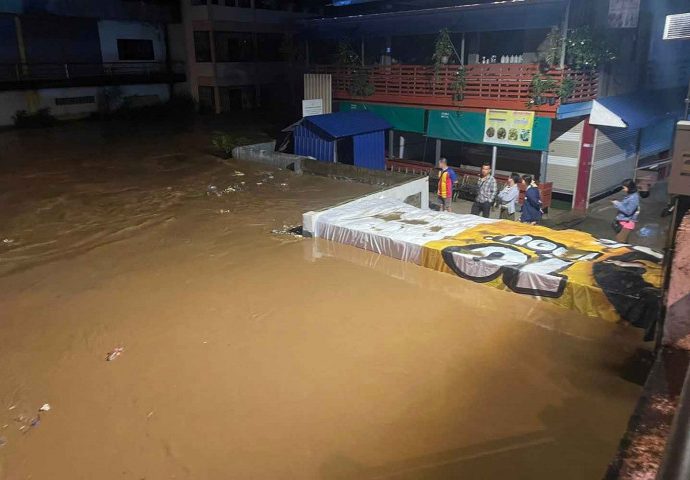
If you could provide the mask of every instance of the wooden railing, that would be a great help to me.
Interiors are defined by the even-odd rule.
[[[341,99],[368,99],[368,101],[437,106],[450,106],[476,108],[506,108],[523,109],[529,106],[537,110],[554,112],[560,103],[573,103],[591,100],[597,97],[598,75],[594,72],[580,72],[569,69],[547,71],[543,75],[553,80],[556,87],[543,95],[543,104],[533,104],[532,79],[541,72],[537,64],[482,64],[465,66],[465,85],[461,90],[455,87],[459,67],[455,65],[444,65],[437,72],[432,65],[404,65],[349,67],[330,65],[320,65],[313,68],[314,73],[328,73],[332,75],[334,96]],[[373,94],[366,97],[358,96],[352,89],[353,78],[357,76],[366,79],[374,88]],[[570,78],[573,83],[572,93],[565,99],[558,99],[557,92],[564,78]]]

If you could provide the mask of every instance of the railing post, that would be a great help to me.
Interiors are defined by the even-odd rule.
[[[19,81],[20,79],[21,81],[20,65],[21,64],[15,64],[16,79]]]
[[[66,79],[70,79],[69,69],[68,68],[68,64],[64,64],[64,68],[65,74]]]

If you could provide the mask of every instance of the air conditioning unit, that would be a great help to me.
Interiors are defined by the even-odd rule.
[[[675,40],[690,39],[690,12],[688,13],[668,15],[666,19],[663,37],[664,40]]]
[[[679,195],[690,196],[690,121],[681,121],[677,123],[672,163],[672,167],[668,185],[669,193],[673,195]]]

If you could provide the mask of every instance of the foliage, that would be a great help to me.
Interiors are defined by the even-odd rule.
[[[438,79],[438,75],[442,65],[447,62],[455,50],[448,29],[445,28],[440,30],[436,39],[435,48],[432,58],[434,65],[435,78]],[[442,61],[446,58],[446,62]]]
[[[238,146],[247,145],[252,143],[251,139],[247,137],[241,136],[235,133],[227,133],[216,131],[212,133],[211,143],[213,147],[226,156],[230,156],[234,148]]]
[[[360,57],[352,47],[349,42],[339,42],[338,44],[336,56],[336,64],[343,66],[356,66],[360,64]]]
[[[348,42],[339,42],[336,57],[336,62],[340,65],[348,68],[351,75],[351,82],[349,88],[349,92],[352,96],[363,97],[372,96],[375,92],[375,87],[370,81],[370,77],[368,69],[361,65],[361,59]]]
[[[562,100],[565,100],[571,96],[575,88],[575,84],[571,77],[565,77],[562,81],[560,86],[557,92],[558,97]]]
[[[464,95],[464,90],[466,86],[466,70],[462,65],[456,71],[450,86],[453,92],[454,100],[459,101],[463,99]]]
[[[349,92],[352,96],[365,97],[372,96],[375,92],[375,87],[370,81],[369,74],[367,70],[361,68],[354,71],[352,76],[352,80],[350,85]]]
[[[534,74],[531,84],[532,98],[532,103],[539,105],[543,103],[542,99],[544,94],[553,92],[557,86],[554,80],[550,77],[545,75],[539,74]]]
[[[50,127],[56,123],[56,119],[50,112],[50,108],[43,108],[33,113],[30,113],[25,110],[18,110],[13,117],[13,121],[16,128],[35,128]]]
[[[541,62],[549,67],[554,67],[560,63],[560,58],[562,50],[563,40],[561,30],[557,27],[552,27],[546,38],[545,42],[543,43],[539,53],[539,57]]]
[[[579,69],[584,69],[595,70],[601,65],[609,63],[616,59],[616,54],[614,48],[602,32],[594,32],[587,26],[570,30],[566,43],[566,59],[568,64],[573,67]]]

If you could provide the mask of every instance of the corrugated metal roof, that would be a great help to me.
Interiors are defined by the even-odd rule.
[[[594,125],[634,129],[645,127],[661,119],[670,117],[681,118],[684,106],[685,90],[680,88],[651,91],[641,91],[625,95],[602,98],[595,101],[592,109],[590,123]]]
[[[348,111],[307,117],[302,120],[301,124],[307,128],[311,127],[316,129],[324,135],[333,139],[352,136],[390,129],[393,127],[387,121],[376,115],[368,111]]]
[[[425,33],[437,33],[441,28],[446,28],[453,32],[466,32],[497,31],[523,29],[547,28],[560,23],[564,14],[566,4],[564,0],[505,0],[488,3],[461,5],[405,11],[304,20],[303,24],[312,36],[336,38],[346,36],[357,38],[364,36],[409,35]]]

